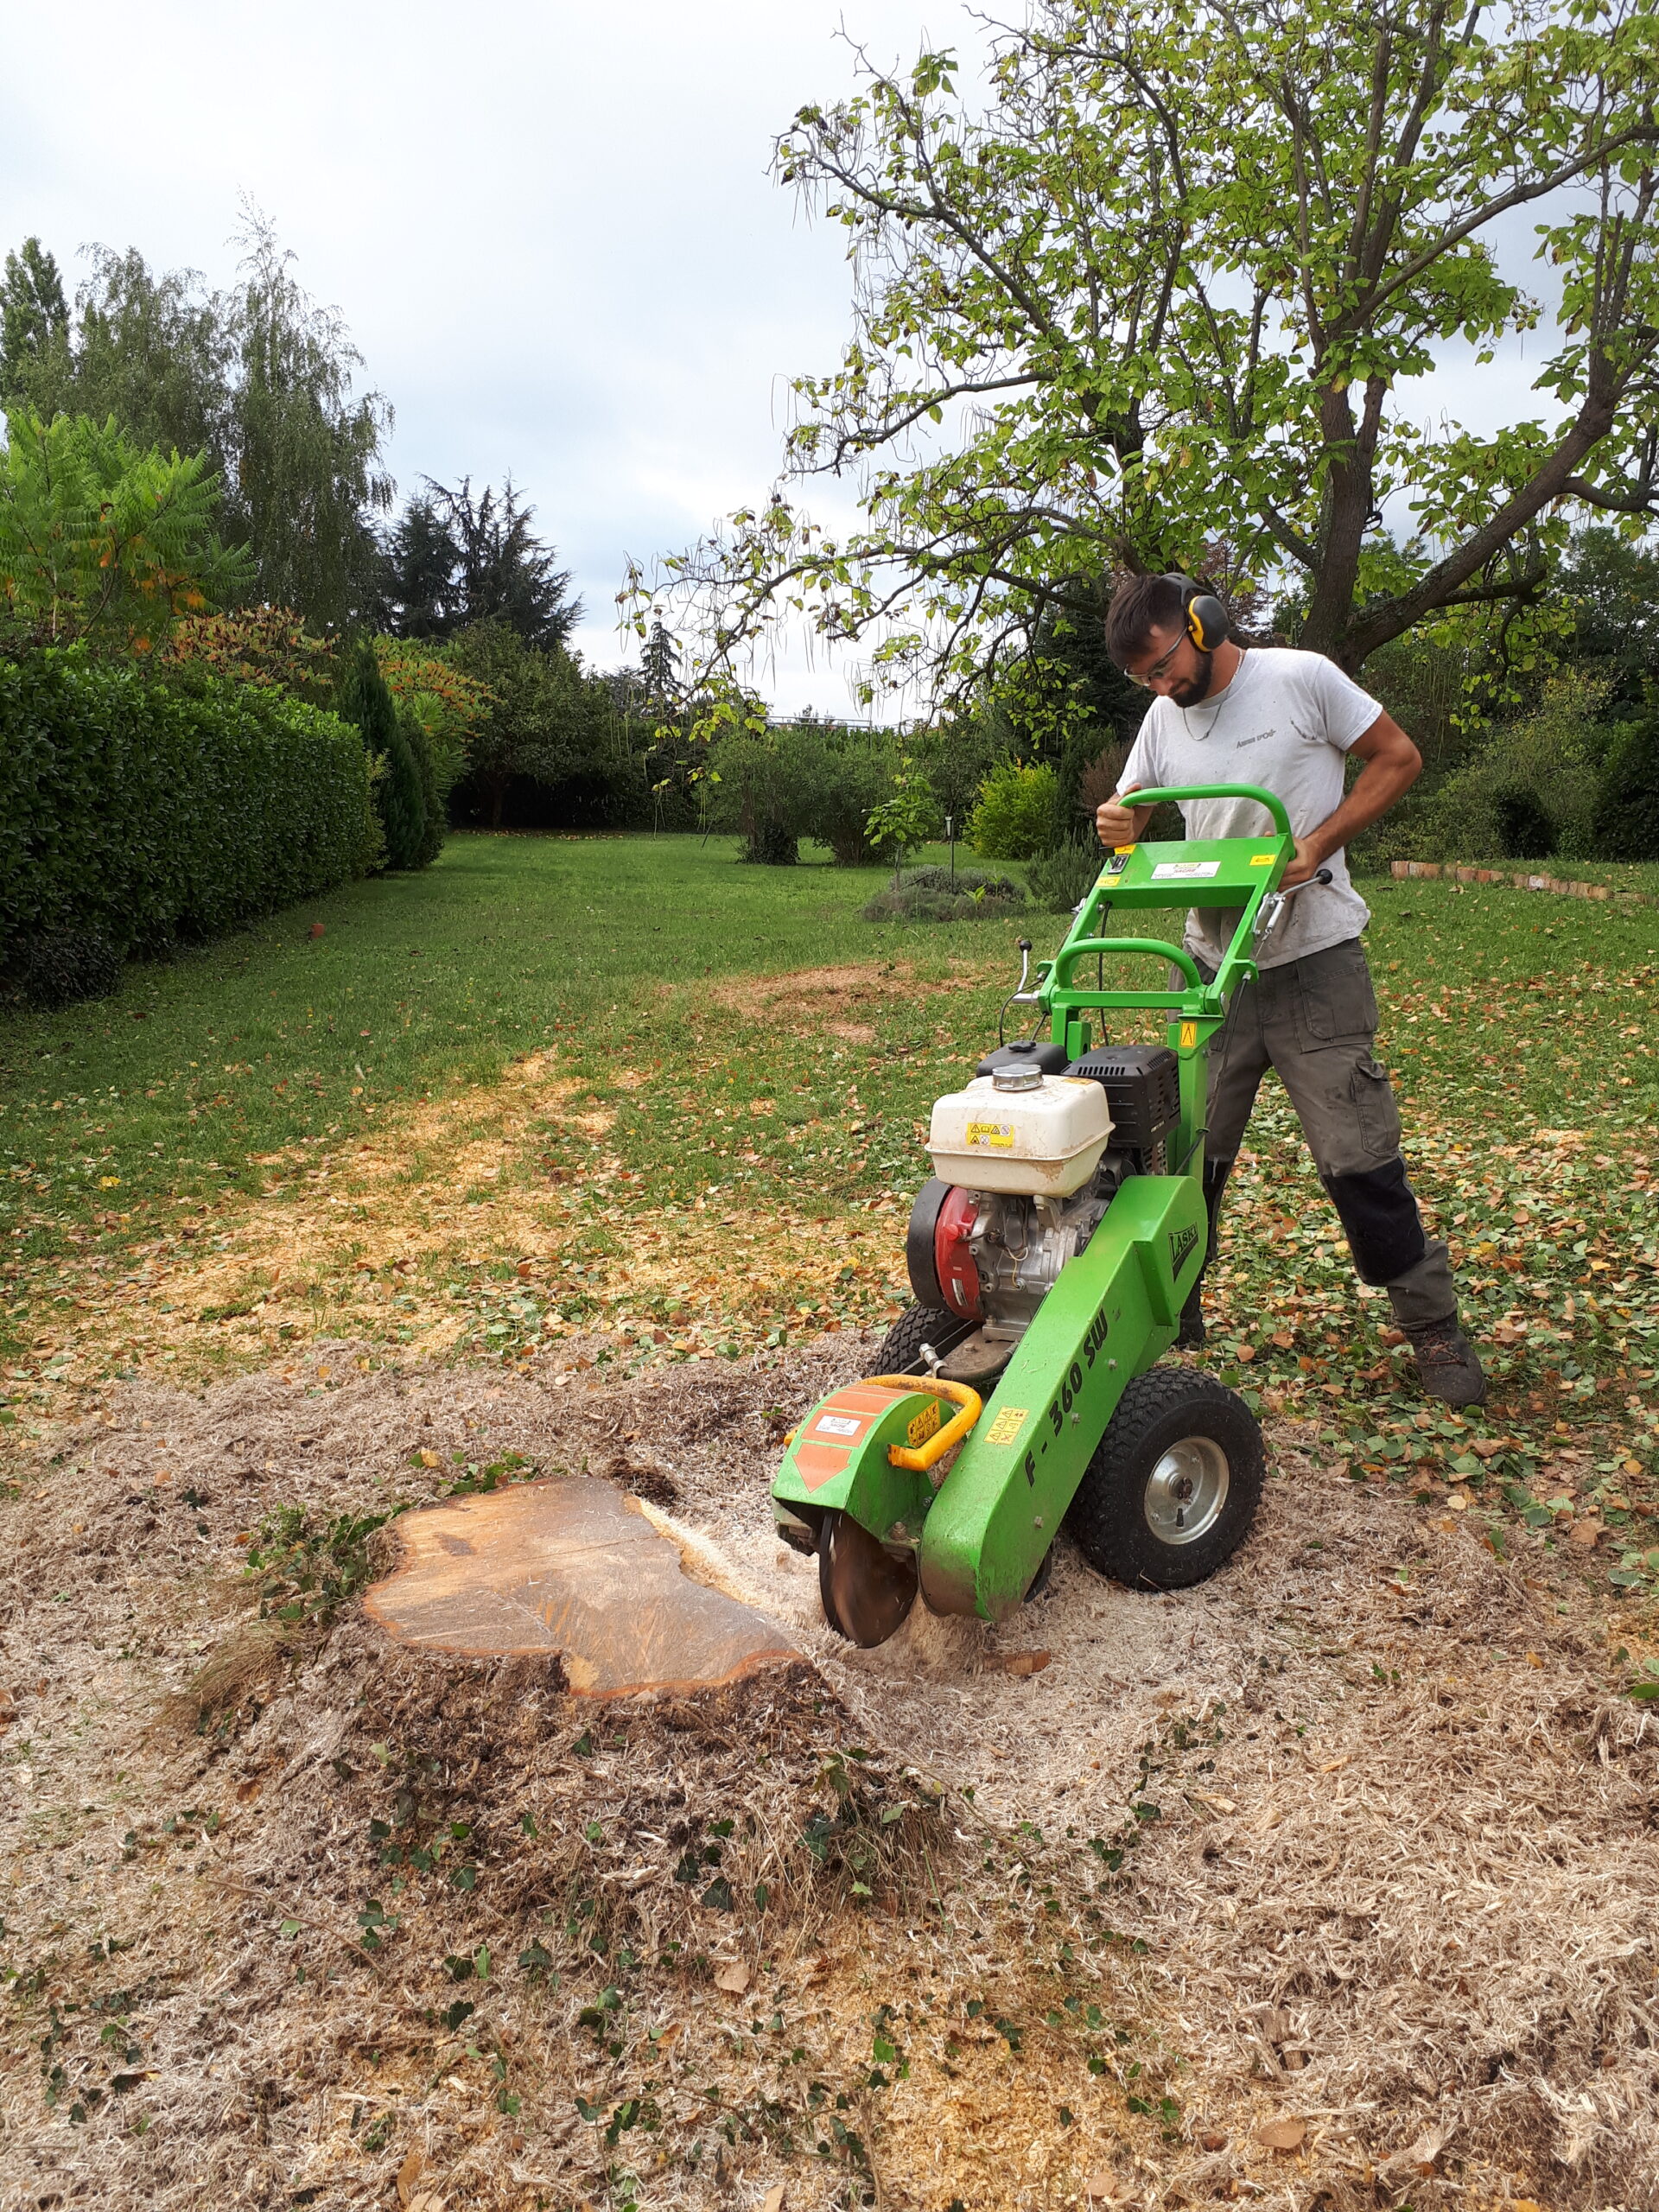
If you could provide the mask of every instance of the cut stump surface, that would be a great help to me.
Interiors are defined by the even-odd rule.
[[[633,1502],[605,1481],[576,1479],[527,1484],[410,1512],[394,1524],[404,1550],[396,1573],[365,1592],[366,1611],[388,1633],[416,1648],[474,1656],[542,1653],[560,1658],[572,1693],[599,1698],[719,1687],[766,1666],[793,1662],[801,1656],[764,1615],[684,1575],[677,1548],[646,1520]]]

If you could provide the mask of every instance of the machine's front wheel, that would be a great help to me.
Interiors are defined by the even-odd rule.
[[[1201,1372],[1182,1368],[1155,1368],[1130,1381],[1068,1510],[1067,1525],[1091,1567],[1131,1587],[1168,1589],[1196,1585],[1217,1571],[1245,1540],[1255,1516],[1265,1473],[1259,1423],[1240,1397]]]

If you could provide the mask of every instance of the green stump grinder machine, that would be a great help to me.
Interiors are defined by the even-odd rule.
[[[1010,1006],[1032,1010],[1029,1036],[989,1051],[966,1086],[934,1104],[928,1147],[935,1173],[915,1200],[906,1245],[913,1303],[888,1332],[876,1376],[823,1397],[791,1435],[771,1493],[779,1537],[817,1560],[823,1614],[833,1630],[867,1648],[893,1635],[919,1595],[932,1611],[1000,1621],[1034,1590],[1063,1522],[1093,1568],[1132,1587],[1165,1591],[1198,1584],[1224,1565],[1249,1534],[1264,1477],[1261,1429],[1242,1398],[1190,1367],[1160,1365],[1204,1262],[1210,1231],[1203,1192],[1207,1046],[1298,887],[1279,887],[1295,847],[1282,803],[1253,786],[1217,785],[1136,792],[1136,805],[1231,796],[1257,802],[1273,826],[1269,836],[1128,846],[1110,854],[1056,956],[1028,982],[1030,944]],[[1231,910],[1237,919],[1212,982],[1178,944],[1104,932],[1109,913],[1178,906]],[[1160,1008],[1168,1013],[1167,1045],[1115,1045],[1095,1033],[1099,1016]],[[1147,958],[1172,972],[1142,990],[1102,988],[1106,957]]]

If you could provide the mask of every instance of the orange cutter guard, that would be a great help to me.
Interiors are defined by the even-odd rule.
[[[924,1473],[972,1430],[982,1410],[982,1399],[972,1388],[942,1378],[909,1376],[881,1376],[864,1379],[869,1386],[923,1390],[955,1402],[960,1409],[919,1447],[891,1446],[887,1456],[892,1466]]]

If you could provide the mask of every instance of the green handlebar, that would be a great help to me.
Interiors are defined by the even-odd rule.
[[[1204,980],[1192,957],[1185,950],[1155,940],[1131,938],[1090,938],[1066,944],[1056,957],[1052,979],[1056,988],[1068,988],[1077,961],[1083,957],[1099,954],[1147,956],[1160,958],[1173,965],[1183,975],[1189,988],[1196,990],[1204,987]]]
[[[1236,798],[1247,798],[1262,806],[1272,818],[1280,835],[1292,835],[1287,810],[1282,802],[1274,795],[1255,786],[1217,784],[1211,785],[1140,790],[1120,795],[1124,803],[1140,808],[1168,802],[1179,803],[1191,799]]]

